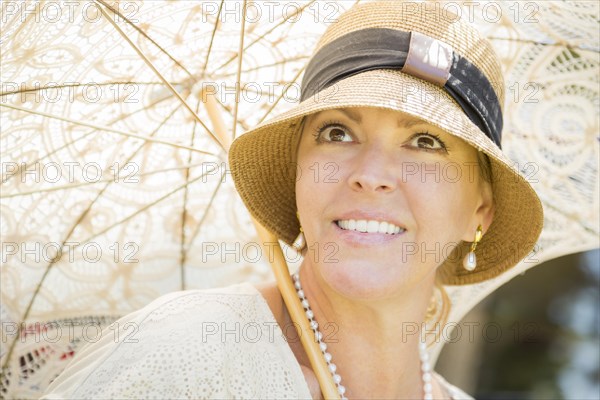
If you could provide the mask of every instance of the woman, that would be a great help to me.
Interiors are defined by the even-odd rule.
[[[349,398],[471,398],[429,369],[424,332],[430,307],[442,285],[461,285],[491,279],[518,263],[532,248],[542,228],[542,205],[530,185],[512,167],[500,149],[503,95],[501,70],[489,44],[472,28],[448,13],[417,12],[409,3],[397,1],[362,4],[351,9],[329,27],[317,47],[303,78],[301,104],[239,137],[230,148],[230,164],[237,189],[254,217],[282,240],[303,252],[304,259],[293,281],[340,395]],[[63,374],[50,385],[45,398],[77,397],[166,398],[321,398],[320,388],[288,312],[274,283],[256,288],[248,283],[217,289],[171,293],[118,321],[115,333],[83,348]]]

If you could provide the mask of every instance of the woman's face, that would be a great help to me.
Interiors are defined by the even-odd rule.
[[[377,298],[388,297],[426,282],[432,283],[437,268],[461,240],[472,241],[478,224],[482,224],[484,232],[491,223],[493,212],[491,187],[480,175],[476,149],[460,139],[409,115],[389,110],[365,107],[328,110],[312,115],[306,119],[297,151],[299,170],[296,183],[297,205],[308,248],[305,253],[305,262],[310,262],[325,281],[338,292],[361,298]]]

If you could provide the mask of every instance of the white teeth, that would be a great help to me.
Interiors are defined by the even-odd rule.
[[[338,226],[346,230],[353,230],[361,232],[372,233],[378,233],[397,234],[405,230],[391,223],[383,221],[383,222],[371,220],[354,220],[341,220],[337,221]]]
[[[385,233],[392,234],[397,233],[396,230],[397,227],[392,224],[389,224],[387,228],[387,232]]]
[[[356,230],[362,232],[367,232],[367,221],[363,220],[359,220],[357,221],[356,222]]]
[[[379,224],[378,231],[380,233],[387,233],[389,225],[388,223],[384,221]],[[392,226],[393,228],[393,225]]]
[[[367,222],[367,232],[370,233],[377,233],[379,229],[379,223],[380,222],[371,220]]]

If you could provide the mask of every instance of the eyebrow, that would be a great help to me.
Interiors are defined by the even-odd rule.
[[[362,118],[360,114],[350,108],[341,108],[337,110],[343,113],[348,117],[353,120],[357,123],[359,124],[362,122]]]
[[[398,123],[398,128],[404,128],[409,129],[416,125],[422,125],[426,123],[417,118],[411,119],[407,119],[401,117],[397,119]],[[350,108],[339,108],[338,110],[343,113],[349,118],[360,124],[363,121],[359,113],[355,111]]]
[[[408,129],[414,126],[426,124],[425,122],[418,119],[407,120],[405,119],[400,118],[396,121],[398,122],[397,127],[400,128],[404,127],[404,128]]]
[[[408,120],[401,117],[397,119],[397,128],[404,128],[408,129],[414,126],[419,125],[425,124],[425,122],[415,118],[415,119]],[[362,118],[359,112],[352,110],[352,108],[339,108],[334,110],[336,110],[343,113],[349,118],[359,124],[362,122]]]

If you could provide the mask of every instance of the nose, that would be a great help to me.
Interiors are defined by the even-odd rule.
[[[372,144],[364,144],[361,150],[352,161],[353,170],[348,179],[348,183],[354,191],[386,193],[394,191],[397,185],[396,172],[392,155],[381,146]]]

